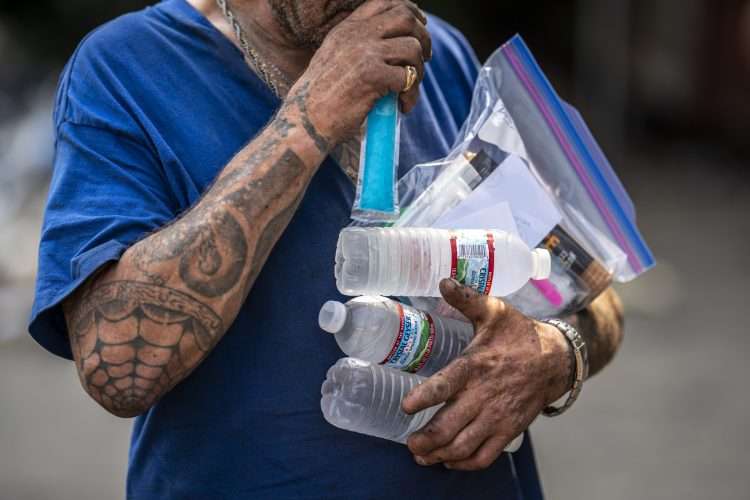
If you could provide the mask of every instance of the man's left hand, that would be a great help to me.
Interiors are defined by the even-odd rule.
[[[481,295],[453,280],[442,280],[441,292],[446,301],[460,311],[474,324],[474,339],[461,356],[410,392],[402,402],[403,409],[408,415],[439,404],[446,403],[427,425],[409,437],[408,445],[419,465],[432,465],[442,462],[448,469],[475,470],[487,468],[496,460],[511,441],[527,429],[544,408],[564,395],[570,387],[572,364],[568,342],[562,333],[553,326],[534,321],[499,299]]]

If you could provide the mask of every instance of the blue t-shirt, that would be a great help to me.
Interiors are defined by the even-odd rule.
[[[417,466],[405,446],[340,430],[326,423],[319,408],[320,388],[327,369],[342,355],[332,336],[321,333],[316,322],[320,305],[327,300],[343,300],[334,285],[333,264],[338,231],[348,224],[354,191],[352,182],[330,158],[318,170],[295,216],[273,251],[230,330],[203,363],[134,424],[126,492],[131,499],[310,499],[421,498],[528,499],[541,497],[529,443],[513,458],[505,454],[486,472],[466,473]],[[265,126],[280,103],[248,67],[237,48],[184,0],[167,0],[154,7],[112,21],[86,37],[62,74],[55,109],[56,158],[41,240],[36,298],[29,329],[35,339],[54,354],[71,358],[60,302],[102,265],[115,260],[134,242],[168,223],[193,205],[231,158]],[[435,54],[427,69],[418,108],[403,120],[400,167],[402,172],[417,163],[439,158],[449,150],[468,111],[477,68],[476,58],[462,35],[434,16],[429,19]]]

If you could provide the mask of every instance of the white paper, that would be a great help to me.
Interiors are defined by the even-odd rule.
[[[499,202],[494,205],[480,209],[469,214],[462,213],[460,210],[452,210],[440,217],[432,227],[444,229],[495,229],[511,233],[520,236],[509,202]]]
[[[519,157],[511,155],[482,183],[464,201],[441,217],[438,222],[442,228],[451,227],[450,224],[459,222],[476,226],[483,229],[495,229],[508,230],[507,209],[500,205],[508,204],[520,238],[531,248],[536,247],[549,232],[562,221],[562,216],[547,193],[529,170],[527,166]],[[497,227],[500,223],[507,227]],[[486,225],[493,220],[491,226]],[[477,219],[475,223],[469,220]],[[453,228],[461,228],[454,225]]]

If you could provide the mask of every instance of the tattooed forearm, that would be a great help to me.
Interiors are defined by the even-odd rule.
[[[166,228],[152,237],[150,241],[141,242],[133,248],[134,260],[137,267],[156,283],[163,284],[168,278],[151,270],[158,269],[159,264],[178,258],[180,279],[191,289],[206,297],[218,297],[232,289],[240,280],[246,264],[248,249],[243,230],[232,214],[216,210],[210,211],[200,209],[201,223],[193,223],[189,221],[179,222]]]
[[[297,105],[301,112],[302,125],[307,133],[314,141],[318,150],[322,153],[327,153],[330,148],[330,141],[318,132],[316,128],[309,118],[306,101],[308,97],[309,93],[310,82],[308,81],[300,87],[299,92],[292,98],[290,102]]]
[[[70,318],[70,337],[81,381],[93,398],[118,416],[128,417],[141,413],[193,369],[218,340],[224,328],[221,318],[208,306],[177,290],[147,283],[116,281],[92,289],[81,301]]]
[[[602,370],[614,357],[621,344],[624,331],[623,311],[621,302],[615,291],[611,288],[603,293],[582,312],[571,318],[571,323],[575,324],[586,344],[589,356],[590,376],[594,375]]]
[[[257,138],[236,155],[197,205],[176,221],[132,246],[118,262],[91,279],[64,304],[70,339],[82,383],[93,398],[114,414],[127,417],[143,413],[196,367],[220,340],[235,317],[271,252],[299,206],[308,184],[329,146],[305,115],[304,97],[294,99]]]
[[[301,196],[288,207],[278,214],[267,224],[258,241],[250,266],[250,274],[246,284],[246,290],[242,293],[246,295],[260,273],[273,248],[284,228],[289,224],[301,201]]]
[[[347,176],[356,184],[359,169],[361,142],[361,138],[357,136],[342,142],[332,150],[331,155],[336,161]]]
[[[293,150],[287,149],[272,164],[268,171],[260,178],[249,181],[246,185],[229,193],[222,200],[237,209],[251,226],[257,226],[260,221],[264,226],[268,221],[262,219],[263,215],[268,212],[270,207],[277,207],[280,212],[292,205],[296,197],[290,199],[286,191],[267,190],[266,186],[272,185],[277,186],[287,186],[299,189],[301,193],[305,186],[300,186],[305,169],[305,164]]]
[[[188,249],[181,255],[179,269],[180,277],[189,288],[206,297],[216,297],[222,295],[232,289],[241,278],[246,262],[248,247],[241,227],[230,213],[217,213],[213,219],[209,218],[208,224],[202,227],[192,247]]]

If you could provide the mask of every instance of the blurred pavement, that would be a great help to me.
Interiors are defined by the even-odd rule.
[[[639,212],[639,223],[660,265],[644,278],[620,288],[626,303],[626,334],[623,348],[614,363],[585,387],[582,398],[568,416],[535,423],[537,453],[548,499],[734,500],[750,498],[750,436],[746,429],[750,407],[747,383],[750,379],[747,288],[750,235],[750,182],[739,166],[728,164],[717,154],[687,149],[640,159],[620,172]]]

